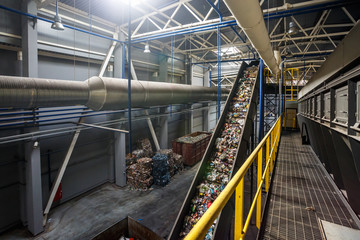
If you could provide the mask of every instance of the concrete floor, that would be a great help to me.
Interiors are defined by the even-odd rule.
[[[162,237],[166,238],[169,234],[189,188],[199,165],[197,164],[191,168],[187,168],[182,172],[175,175],[167,186],[163,187],[154,186],[153,190],[144,192],[140,191],[130,190],[127,188],[120,188],[113,184],[107,183],[62,205],[51,210],[49,216],[49,222],[44,232],[38,235],[35,239],[44,239],[48,240],[53,239],[90,239],[97,234],[125,217],[130,216]],[[24,228],[11,230],[0,236],[0,239],[33,239],[29,232]]]

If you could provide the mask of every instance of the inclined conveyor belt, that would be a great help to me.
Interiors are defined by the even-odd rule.
[[[249,65],[243,63],[240,68],[235,82],[225,104],[223,111],[192,183],[169,237],[170,240],[181,239],[190,231],[192,227],[212,203],[241,165],[245,160],[253,128],[253,124],[257,108],[258,88],[259,83],[257,66],[258,62],[254,62]],[[209,230],[206,239],[226,239],[229,234],[233,214],[234,198],[232,198],[225,207],[217,220]]]

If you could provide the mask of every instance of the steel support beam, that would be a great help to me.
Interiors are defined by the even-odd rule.
[[[32,141],[25,144],[25,178],[26,182],[25,191],[25,217],[28,229],[33,235],[37,235],[43,231],[42,216],[42,194],[41,171],[41,164],[39,143],[36,141]],[[25,17],[27,16],[22,16],[22,50],[23,76],[32,77],[38,77],[38,58],[37,35],[37,23],[36,19]],[[34,15],[37,15],[37,6],[34,0],[27,0],[22,2],[22,10],[26,13]]]
[[[152,136],[157,152],[158,151],[160,150],[160,147],[156,134],[152,123],[150,117],[148,117],[146,118],[148,126]],[[147,110],[144,110],[144,111],[147,116],[149,115]]]
[[[115,47],[117,43],[116,41],[112,41],[111,45],[110,46],[103,62],[100,68],[99,77],[103,77],[104,74],[106,70],[107,66],[114,51]],[[118,39],[118,29],[117,29],[113,36],[114,39]]]
[[[259,72],[260,76],[260,88],[259,103],[259,126],[258,141],[260,142],[262,139],[264,135],[264,80],[263,76],[264,68],[264,64],[262,59],[260,59],[260,68]]]
[[[41,165],[40,150],[39,143],[36,141],[26,142],[25,146],[26,176],[26,216],[28,229],[33,235],[37,235],[43,231],[42,204],[42,193],[41,170]]]
[[[168,116],[166,115],[167,116],[160,117],[160,132],[159,130],[160,148],[163,149],[168,149]],[[160,111],[160,113],[165,113],[165,112],[167,108],[161,108]]]
[[[53,202],[56,193],[58,189],[66,169],[74,149],[77,141],[80,134],[80,129],[77,129],[74,134],[71,142],[63,162],[59,170],[58,171],[55,181],[51,189],[50,196],[45,209],[44,211],[44,215],[43,224],[45,225],[47,220],[47,216],[49,212]],[[79,123],[82,123],[83,119],[84,118],[80,118]]]
[[[125,51],[125,44],[123,43],[121,45],[119,44],[114,50],[114,78],[125,78]],[[118,35],[118,39],[123,42],[124,40],[125,40],[125,36],[121,31]]]
[[[125,133],[115,132],[115,141],[114,145],[115,155],[115,184],[121,187],[126,186],[126,159],[125,161],[126,153],[126,135]]]
[[[23,68],[23,76],[32,77],[38,77],[38,56],[37,33],[37,19],[26,17],[28,16],[22,16],[22,46]],[[34,15],[37,15],[37,6],[34,0],[24,0],[22,4],[22,8],[23,12]]]
[[[217,101],[217,122],[220,118],[221,112],[221,73],[221,34],[219,26],[217,29],[217,68],[217,94],[218,92]]]

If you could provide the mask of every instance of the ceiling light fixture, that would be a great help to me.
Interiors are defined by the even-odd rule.
[[[290,22],[289,24],[289,28],[288,33],[290,35],[294,35],[298,33],[299,31],[298,27],[296,26],[294,22]]]
[[[56,0],[56,14],[54,18],[54,22],[52,23],[51,28],[57,30],[64,30],[64,27],[61,21],[61,17],[58,14],[58,0]]]
[[[145,46],[144,53],[151,53],[150,48],[148,42],[146,42]]]

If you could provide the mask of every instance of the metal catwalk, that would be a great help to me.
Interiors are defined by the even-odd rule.
[[[344,202],[344,198],[338,189],[334,185],[333,181],[326,171],[317,157],[309,145],[302,145],[300,134],[296,132],[283,132],[280,145],[275,173],[270,197],[269,206],[263,220],[263,232],[260,239],[307,239],[322,239],[318,219],[324,220],[352,228],[360,229],[360,225],[359,220],[353,212],[349,210],[349,205]]]

